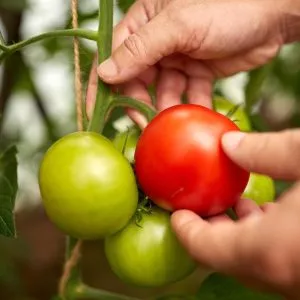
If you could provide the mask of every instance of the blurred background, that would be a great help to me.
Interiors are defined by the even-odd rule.
[[[25,299],[37,300],[50,299],[55,294],[64,256],[64,236],[52,226],[45,215],[40,203],[37,175],[40,160],[45,150],[57,139],[65,134],[76,130],[73,72],[73,46],[71,38],[61,38],[42,41],[13,55],[0,66],[0,148],[4,149],[14,142],[18,147],[18,157],[19,165],[18,172],[19,190],[16,203],[16,222],[19,239],[11,240],[0,238],[0,299]],[[216,92],[221,93],[235,103],[242,103],[246,102],[256,131],[268,131],[300,126],[300,44],[285,46],[278,57],[265,67],[250,73],[242,73],[217,83]],[[71,27],[70,1],[60,0],[0,0],[0,29],[9,44],[46,31]],[[104,257],[101,242],[84,243],[83,260],[83,275],[87,282],[93,286],[143,298],[160,293],[194,292],[199,286],[203,276],[197,272],[182,282],[163,289],[148,290],[133,288],[124,284],[112,274]],[[80,1],[79,13],[80,27],[97,29],[98,0]],[[83,80],[85,85],[96,46],[93,42],[81,41],[81,63]],[[125,130],[131,123],[129,119],[123,116],[123,110],[119,109],[114,112],[111,122],[106,126],[105,133],[108,137],[113,137],[116,131]],[[276,182],[278,195],[287,188],[288,183]],[[115,24],[122,18],[123,11],[116,5]],[[123,1],[122,10],[131,1]]]

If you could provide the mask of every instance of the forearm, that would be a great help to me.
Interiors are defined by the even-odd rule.
[[[298,41],[300,41],[300,1],[298,0],[282,0],[281,14],[282,16],[281,21],[282,25],[282,29],[285,43],[290,43]]]

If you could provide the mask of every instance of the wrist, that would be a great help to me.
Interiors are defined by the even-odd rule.
[[[300,1],[298,0],[283,0],[282,2],[283,6],[280,10],[281,20],[281,28],[284,41],[284,43],[290,43],[298,41],[300,41]]]

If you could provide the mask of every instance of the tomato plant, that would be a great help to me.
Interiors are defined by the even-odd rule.
[[[250,199],[254,201],[258,204],[261,205],[267,202],[271,202],[274,201],[275,197],[275,185],[273,180],[269,176],[253,173],[251,173],[250,176],[248,183],[243,193],[242,197]]]
[[[42,161],[39,177],[40,189],[46,211],[50,219],[67,234],[65,263],[59,284],[58,295],[53,298],[66,300],[85,299],[128,300],[133,298],[93,288],[87,285],[81,276],[80,267],[81,239],[92,239],[105,238],[105,251],[109,262],[116,274],[126,282],[140,286],[159,287],[182,279],[195,270],[195,264],[178,242],[170,227],[170,213],[163,209],[174,210],[180,208],[192,209],[204,216],[216,214],[231,206],[240,195],[252,199],[261,204],[274,199],[274,183],[271,178],[257,174],[249,174],[232,163],[221,150],[220,143],[221,134],[230,130],[251,131],[251,123],[245,111],[252,114],[251,119],[257,130],[270,129],[260,118],[266,113],[265,109],[253,111],[253,105],[259,101],[263,104],[265,100],[274,97],[274,90],[270,93],[266,90],[260,95],[259,90],[268,74],[269,66],[251,71],[245,91],[245,108],[236,106],[225,98],[214,97],[214,112],[194,105],[187,105],[170,109],[158,115],[144,131],[137,151],[135,151],[140,132],[136,130],[118,134],[112,143],[100,134],[111,136],[114,130],[113,123],[124,110],[112,111],[117,108],[125,107],[139,110],[149,122],[156,113],[148,104],[117,93],[98,77],[91,85],[99,87],[95,91],[95,104],[89,117],[81,109],[90,101],[83,99],[81,79],[86,78],[79,66],[89,66],[95,54],[78,41],[84,38],[97,44],[97,65],[111,56],[114,7],[115,1],[99,0],[97,31],[79,27],[85,22],[96,16],[96,11],[77,13],[78,1],[74,0],[71,4],[72,18],[67,17],[65,26],[61,29],[42,33],[24,40],[18,40],[21,11],[10,13],[3,19],[4,35],[0,32],[0,64],[16,52],[34,43],[44,40],[41,46],[49,54],[58,53],[62,46],[70,43],[44,42],[47,38],[74,37],[74,63],[77,128],[80,132],[65,136],[50,148]],[[31,71],[32,63],[27,64],[27,57],[17,55],[5,67],[3,86],[0,112],[9,111],[6,101],[12,98],[10,92],[25,88],[35,101],[33,102],[45,122],[47,134],[46,142],[58,140],[59,129],[53,118],[48,116],[48,105],[37,87]],[[0,234],[10,238],[18,238],[15,230],[14,205],[19,182],[17,168],[18,160],[16,147],[12,147],[0,154],[0,219]],[[237,284],[215,274],[204,285],[197,297],[213,299],[235,298],[248,299],[267,299],[247,291],[240,292]],[[137,156],[138,177],[144,188],[162,208],[144,209],[141,203],[136,212],[138,199],[144,197],[143,191],[136,184],[134,174],[130,164],[134,165]],[[17,137],[14,130],[5,130],[0,145],[8,143]],[[7,272],[7,258],[1,254],[5,280],[14,277],[14,272]],[[269,65],[277,72],[285,66],[281,59]],[[184,295],[164,295],[161,299],[175,299],[195,298]],[[282,128],[277,116],[269,123],[275,128]],[[118,0],[126,10],[134,0]],[[13,81],[16,68],[26,75]],[[14,252],[0,239],[1,247],[7,252]],[[281,75],[272,78],[270,82],[282,83]],[[155,85],[149,88],[150,96],[155,98]],[[287,82],[298,81],[294,74]],[[5,14],[9,6],[2,1]],[[105,270],[96,275],[102,280]],[[83,45],[84,55],[77,55],[80,51]],[[18,294],[17,298],[32,297]],[[65,125],[69,120],[63,115]],[[71,49],[65,49],[68,56]],[[183,95],[183,103],[187,100]]]
[[[137,188],[132,168],[125,158],[115,148],[109,140],[98,134],[90,132],[76,132],[62,138],[51,147],[45,155],[40,168],[39,180],[41,193],[45,209],[50,219],[62,230],[72,236],[84,239],[96,239],[116,232],[126,225],[136,210],[138,198]]]
[[[158,114],[144,130],[138,142],[135,154],[135,168],[138,181],[145,193],[159,206],[168,210],[189,209],[203,216],[208,216],[218,214],[233,206],[247,185],[249,173],[242,169],[230,160],[222,150],[220,142],[222,134],[229,131],[239,131],[238,127],[230,120],[222,115],[199,105],[186,104],[171,107]]]
[[[140,132],[136,127],[125,132],[121,132],[117,133],[113,140],[113,143],[118,150],[123,153],[124,153],[124,155],[128,160],[128,161],[132,163],[134,161],[134,157],[136,146],[140,133]]]
[[[252,129],[251,123],[249,118],[242,106],[238,106],[234,104],[227,99],[223,97],[218,96],[214,96],[213,100],[214,110],[224,115],[229,117],[240,129],[242,131],[251,131]]]
[[[153,207],[150,213],[144,212],[138,225],[135,218],[132,218],[131,222],[123,229],[114,235],[110,236],[105,239],[105,251],[109,264],[116,275],[126,282],[139,286],[150,287],[156,287],[172,283],[184,278],[195,270],[195,263],[186,252],[178,241],[171,228],[169,213],[157,207]]]

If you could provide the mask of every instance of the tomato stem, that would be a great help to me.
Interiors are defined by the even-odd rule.
[[[112,108],[119,106],[127,107],[129,108],[133,108],[144,114],[148,121],[151,121],[154,117],[156,114],[156,113],[155,109],[150,106],[149,105],[135,99],[129,97],[123,96],[115,96],[111,105]]]
[[[27,46],[43,40],[48,38],[61,37],[74,37],[74,36],[87,39],[96,41],[97,39],[97,32],[93,31],[94,30],[78,29],[67,29],[63,30],[57,30],[44,33],[41,34],[30,38],[11,45],[4,45],[2,42],[0,48],[3,52],[0,56],[0,63],[6,58],[10,55],[18,51]]]
[[[98,65],[104,61],[111,55],[112,45],[113,19],[113,8],[114,2],[111,0],[99,0],[99,18],[98,37],[97,41],[98,53]],[[96,100],[92,118],[88,126],[88,130],[91,131],[102,132],[103,128],[104,128],[106,116],[109,110],[112,99],[112,93],[109,87],[106,83],[99,79],[98,80],[98,88]]]

